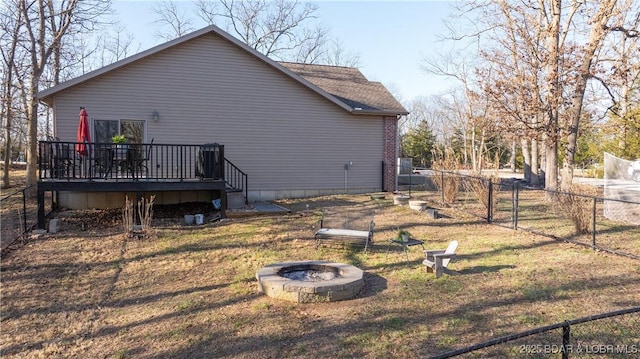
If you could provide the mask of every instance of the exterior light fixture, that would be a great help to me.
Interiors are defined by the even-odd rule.
[[[155,109],[152,114],[152,120],[155,122],[159,121],[159,114]]]

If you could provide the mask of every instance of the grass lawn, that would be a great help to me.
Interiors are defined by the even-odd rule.
[[[293,213],[280,216],[235,218],[198,226],[183,226],[180,220],[155,220],[157,239],[124,239],[117,222],[104,219],[97,213],[59,212],[61,232],[35,239],[1,259],[1,358],[41,357],[114,358],[300,358],[319,357],[342,358],[404,358],[425,357],[505,335],[571,319],[640,305],[640,262],[631,259],[592,251],[586,248],[485,223],[446,208],[439,208],[442,218],[434,219],[405,207],[393,205],[389,193],[386,200],[372,201],[368,195],[338,196],[278,202]],[[364,270],[366,287],[356,299],[339,302],[300,304],[273,299],[258,292],[255,274],[261,267],[274,262],[317,259],[352,264]],[[364,254],[359,246],[328,243],[316,250],[312,232],[323,206],[368,206],[376,209],[374,245]],[[388,250],[388,239],[394,237],[398,226],[409,229],[416,238],[424,239],[426,249],[444,249],[450,240],[459,240],[458,257],[449,265],[451,272],[438,279],[421,265],[423,255],[419,246],[410,247],[408,263],[399,245]],[[621,337],[635,342],[613,344],[638,345],[639,319],[635,330]],[[93,221],[87,231],[76,231],[78,215]],[[515,347],[512,357],[522,357]],[[552,344],[561,344],[560,333]],[[533,338],[521,343],[538,344]]]

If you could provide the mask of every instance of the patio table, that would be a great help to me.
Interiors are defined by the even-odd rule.
[[[423,251],[424,249],[424,241],[411,238],[409,238],[406,242],[400,239],[389,239],[389,243],[387,249],[387,256],[391,245],[395,244],[397,245],[401,245],[404,251],[406,258],[407,262],[409,261],[408,254],[408,247],[419,245],[422,246]]]

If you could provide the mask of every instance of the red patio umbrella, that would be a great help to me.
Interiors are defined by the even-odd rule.
[[[87,154],[87,148],[86,143],[90,142],[90,134],[88,114],[86,110],[82,106],[79,116],[79,122],[76,142],[78,142],[76,145],[76,152],[83,156]]]

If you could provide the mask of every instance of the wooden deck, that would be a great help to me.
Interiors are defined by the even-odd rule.
[[[247,175],[224,157],[224,145],[191,145],[157,144],[149,143],[116,145],[108,143],[85,143],[54,141],[42,141],[39,145],[38,218],[38,227],[42,229],[45,225],[44,202],[45,192],[135,192],[139,198],[146,192],[185,191],[216,191],[220,194],[223,216],[226,209],[226,191],[243,192],[246,202],[247,186]],[[84,151],[79,151],[79,145],[83,145]]]

